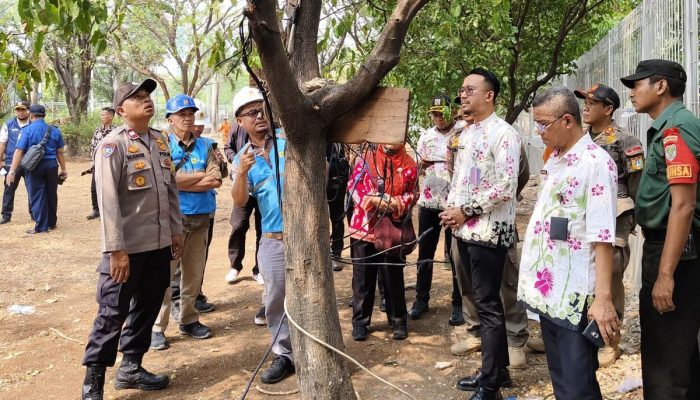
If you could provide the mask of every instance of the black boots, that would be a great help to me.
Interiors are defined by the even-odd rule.
[[[145,370],[141,365],[142,356],[130,355],[125,354],[120,366],[117,371],[114,385],[116,389],[130,389],[153,390],[160,390],[165,388],[169,383],[169,378],[164,375],[155,375]]]
[[[87,367],[82,389],[82,400],[103,400],[103,392],[105,377],[105,366],[88,365]]]

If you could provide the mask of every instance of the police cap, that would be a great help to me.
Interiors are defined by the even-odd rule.
[[[613,106],[616,110],[620,105],[620,100],[618,95],[616,91],[610,87],[605,85],[599,84],[595,84],[587,91],[579,90],[573,91],[577,98],[583,99],[587,99],[586,98],[602,102]]]
[[[137,92],[142,89],[147,91],[150,95],[156,88],[158,83],[152,79],[148,78],[139,84],[134,82],[128,82],[123,84],[119,87],[115,93],[113,101],[113,105],[115,110],[122,105],[125,100],[133,96]]]
[[[659,75],[674,78],[680,80],[685,83],[687,79],[687,75],[683,67],[679,63],[671,61],[658,59],[640,61],[637,66],[634,74],[621,78],[621,82],[628,88],[634,88],[635,81],[641,80],[655,75]]]

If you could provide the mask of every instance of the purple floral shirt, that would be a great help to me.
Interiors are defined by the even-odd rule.
[[[615,233],[617,186],[617,168],[608,153],[592,141],[590,135],[584,135],[565,155],[559,156],[555,151],[541,170],[540,192],[526,231],[521,258],[518,292],[518,299],[523,301],[530,310],[548,318],[558,325],[575,330],[581,320],[584,306],[592,301],[596,283],[594,243],[598,242],[615,243]],[[567,240],[553,240],[550,235],[552,217],[568,218],[568,231]]]
[[[467,127],[459,137],[459,149],[455,158],[454,173],[448,198],[448,207],[461,207],[467,205],[475,209],[481,209],[481,214],[469,220],[459,228],[453,231],[453,235],[464,241],[492,247],[511,247],[515,242],[515,215],[516,193],[521,145],[520,137],[514,128],[494,113],[484,120]]]

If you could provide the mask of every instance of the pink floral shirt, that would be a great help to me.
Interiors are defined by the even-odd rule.
[[[592,301],[595,288],[595,251],[594,246],[595,242],[615,243],[617,183],[617,167],[607,152],[592,141],[590,135],[584,135],[565,155],[559,156],[555,151],[544,166],[540,176],[540,192],[525,234],[521,258],[518,292],[518,299],[523,301],[530,310],[548,318],[558,325],[575,330],[581,320],[584,306]],[[550,238],[551,217],[568,218],[568,240],[554,240]]]
[[[520,137],[514,128],[494,113],[484,120],[466,127],[459,139],[459,149],[455,158],[454,173],[448,198],[448,207],[461,207],[465,205],[481,209],[481,214],[469,220],[461,227],[453,231],[453,235],[464,241],[492,247],[511,247],[515,242],[515,215],[516,193],[521,143]]]

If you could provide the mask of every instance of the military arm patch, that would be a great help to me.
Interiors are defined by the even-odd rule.
[[[663,139],[664,154],[667,167],[667,179],[670,184],[692,184],[697,182],[700,170],[700,164],[687,144],[677,127],[667,129],[663,133],[664,141]]]

